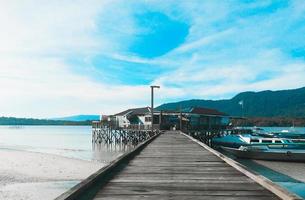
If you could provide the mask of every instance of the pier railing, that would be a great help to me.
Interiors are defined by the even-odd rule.
[[[151,125],[129,125],[124,127],[120,127],[116,124],[109,122],[94,121],[92,124],[92,142],[95,143],[121,143],[128,144],[126,143],[137,144],[141,142],[142,142],[159,133],[159,125],[154,125],[152,130]]]
[[[160,132],[161,129],[164,128],[163,124],[154,124],[152,129],[151,125],[135,124],[126,125],[122,127],[118,126],[118,124],[112,121],[93,121],[92,126],[92,142],[97,143],[103,143],[101,142],[110,143],[132,143],[136,144],[140,142],[144,141]],[[212,147],[212,138],[226,135],[237,134],[242,134],[249,133],[252,131],[249,129],[230,129],[221,126],[217,126],[209,128],[205,127],[195,127],[187,126],[189,127],[182,126],[181,131],[206,144]]]

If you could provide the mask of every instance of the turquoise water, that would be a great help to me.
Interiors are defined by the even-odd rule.
[[[102,162],[108,162],[114,159],[132,147],[129,146],[121,145],[108,145],[104,144],[98,145],[93,145],[91,141],[91,126],[24,126],[20,127],[8,126],[0,126],[0,148],[29,151],[52,154],[85,160],[94,160]]]
[[[266,131],[269,132],[279,132],[283,130],[288,130],[293,132],[304,133],[305,135],[305,127],[259,127],[262,128]]]
[[[235,159],[235,160],[251,169],[257,173],[262,175],[266,177],[273,182],[277,184],[291,192],[296,194],[300,197],[305,198],[305,183],[280,172],[277,171],[264,166],[252,160],[244,159]],[[275,162],[276,164],[276,161],[269,161],[271,162]],[[293,163],[290,164],[293,165]]]

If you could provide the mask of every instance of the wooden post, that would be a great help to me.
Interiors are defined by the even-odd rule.
[[[182,131],[182,116],[181,107],[180,109],[180,121],[179,125],[180,127],[180,131]]]
[[[160,86],[150,86],[151,88],[151,132],[153,132],[153,123],[154,109],[154,88],[160,88]]]
[[[151,88],[151,130],[153,133],[153,119],[154,105],[154,89],[153,91],[154,87],[152,85]]]
[[[159,129],[161,129],[162,123],[162,111],[160,111],[159,120]]]

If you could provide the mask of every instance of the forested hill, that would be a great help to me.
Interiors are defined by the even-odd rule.
[[[249,92],[244,92],[237,95],[231,99],[219,100],[188,100],[179,102],[163,104],[156,109],[169,110],[178,110],[180,106],[183,108],[197,106],[212,108],[217,109],[233,116],[242,116],[242,106],[238,103],[243,101],[243,110],[244,116],[251,117],[305,117],[305,87],[301,88],[288,90],[273,91]]]

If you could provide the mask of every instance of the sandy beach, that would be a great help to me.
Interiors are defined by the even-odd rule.
[[[53,199],[83,179],[89,176],[103,166],[103,163],[86,161],[77,159],[68,158],[50,154],[23,151],[0,149],[0,200],[22,200],[20,199],[28,200],[38,200],[45,199],[43,200]]]

